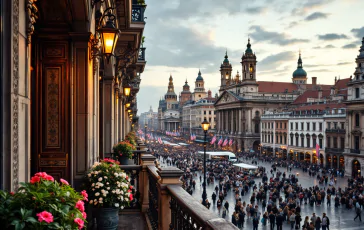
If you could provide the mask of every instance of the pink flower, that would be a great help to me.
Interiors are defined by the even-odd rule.
[[[30,183],[34,184],[40,181],[40,177],[36,176],[33,176],[30,181]]]
[[[74,221],[78,226],[79,229],[82,229],[84,226],[84,221],[83,220],[79,218],[75,218]]]
[[[85,210],[84,206],[84,202],[80,200],[78,202],[77,200],[76,206],[74,206],[82,212],[86,211]]]
[[[54,181],[54,178],[52,176],[48,175],[43,179],[50,181]]]
[[[85,220],[87,218],[87,214],[84,212],[82,212],[82,215]]]
[[[81,195],[82,195],[84,199],[82,200],[88,201],[88,195],[86,191],[84,189],[82,192],[81,190]]]
[[[50,212],[44,211],[35,215],[38,216],[38,221],[40,222],[44,222],[42,221],[49,223],[53,222],[53,216]]]
[[[46,173],[47,172],[40,172],[36,173],[34,177],[42,178],[42,179],[50,181],[54,181],[54,178]]]
[[[62,184],[69,185],[69,183],[65,180],[61,178],[60,181]]]

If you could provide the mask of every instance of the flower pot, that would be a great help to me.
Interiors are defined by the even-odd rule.
[[[96,218],[97,230],[115,230],[118,228],[119,218],[119,208],[99,208],[95,209]]]
[[[122,155],[122,156],[118,158],[120,159],[118,159],[120,163],[120,165],[128,165],[129,163],[129,158],[127,156]]]

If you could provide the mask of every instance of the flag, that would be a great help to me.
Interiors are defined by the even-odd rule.
[[[228,142],[228,141],[227,137],[224,141],[222,146],[226,146]]]
[[[221,145],[223,141],[223,140],[221,136],[218,142],[219,147]]]
[[[216,141],[217,137],[215,136],[214,136],[211,141],[210,144],[214,144]]]
[[[229,141],[229,145],[230,147],[233,143],[233,139],[230,139]]]
[[[319,157],[320,151],[320,147],[318,143],[316,143],[316,155],[318,159]]]

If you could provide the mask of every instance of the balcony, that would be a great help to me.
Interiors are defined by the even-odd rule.
[[[345,134],[346,132],[346,130],[344,129],[338,129],[340,128],[332,129],[328,129],[327,127],[326,132],[327,133],[336,133]]]
[[[139,51],[138,61],[145,61],[145,52],[146,48],[145,47],[141,47]]]
[[[139,73],[143,73],[144,71],[144,70],[146,63],[145,52],[146,48],[144,47],[140,47],[138,57],[138,59],[136,63],[137,72]]]
[[[132,13],[131,18],[132,22],[140,22],[145,23],[145,22],[144,18],[145,20],[144,14],[146,6],[146,5],[137,4],[133,4],[132,7]]]
[[[195,199],[182,188],[180,178],[184,172],[175,167],[161,167],[154,161],[157,159],[146,151],[147,146],[139,140],[137,140],[138,145],[136,151],[134,151],[134,159],[129,161],[129,165],[120,165],[121,169],[125,171],[131,178],[131,183],[136,189],[136,193],[135,198],[130,207],[126,208],[122,211],[119,223],[119,229],[148,229],[147,225],[154,230],[175,229],[173,230],[192,229],[203,229],[216,230],[220,229],[229,230],[238,230],[233,224],[224,219],[217,216]],[[95,228],[95,223],[91,222],[90,230]]]
[[[350,149],[350,153],[360,154],[360,149]]]
[[[343,153],[344,151],[344,149],[338,148],[325,148],[325,152],[328,153]]]

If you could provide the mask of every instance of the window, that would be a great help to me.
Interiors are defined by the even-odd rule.
[[[338,142],[337,137],[333,137],[333,146],[334,148],[338,148]]]
[[[339,128],[337,126],[337,122],[334,122],[334,129],[335,129]]]
[[[308,137],[310,136],[306,137],[307,143],[307,147],[310,148],[311,147],[310,144],[310,137]]]
[[[299,137],[297,136],[296,136],[296,146],[299,146],[299,142],[298,144],[299,141]]]
[[[282,130],[282,123],[280,123],[280,127]]]
[[[287,123],[284,123],[284,129],[287,129]]]
[[[322,131],[322,122],[320,122],[319,125],[319,131]]]
[[[310,131],[310,124],[311,123],[307,122],[307,131]]]
[[[341,124],[341,129],[345,129],[345,123],[343,122],[339,123]]]
[[[313,138],[313,146],[315,149],[316,145],[316,138]]]
[[[206,111],[204,111],[204,115],[206,115]]]
[[[358,127],[360,126],[360,117],[358,113],[356,114],[355,115],[355,126]]]
[[[297,131],[298,129],[298,122],[295,122],[295,127]]]
[[[282,141],[282,136],[280,136],[280,142],[278,143],[283,144]]]
[[[278,136],[276,136],[276,143],[278,143]]]
[[[305,123],[301,122],[301,131],[305,130],[304,129],[304,124]]]
[[[322,149],[322,144],[323,142],[321,138],[320,137],[319,142],[320,149]]]
[[[211,115],[211,111],[209,111],[209,115]]]
[[[328,127],[326,128],[331,129],[331,122],[328,122],[327,125]]]
[[[360,88],[355,88],[355,98],[360,98]]]
[[[345,139],[346,138],[342,137],[340,139],[340,149],[344,149],[345,147]]]
[[[316,131],[316,123],[314,121],[313,126],[313,131]]]
[[[354,139],[354,149],[359,150],[360,142],[359,136],[355,136]]]
[[[331,148],[331,137],[327,137],[327,145],[326,143],[327,147],[327,148]]]
[[[209,123],[211,123],[211,118],[209,118]]]
[[[291,141],[290,145],[293,146],[293,135],[291,135],[290,138],[290,143]],[[292,124],[292,123],[291,122],[291,124]]]
[[[304,147],[304,137],[301,137],[301,147]]]
[[[293,130],[293,123],[290,123],[291,128],[290,126],[291,130]]]

